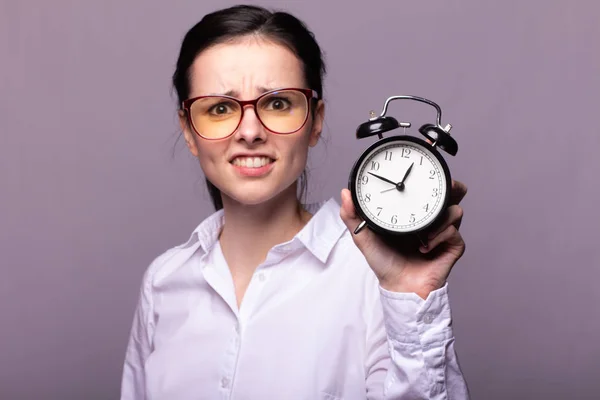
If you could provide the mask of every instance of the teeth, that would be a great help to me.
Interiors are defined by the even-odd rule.
[[[271,159],[267,157],[236,157],[232,163],[236,166],[251,168],[258,168],[266,165],[271,163]]]

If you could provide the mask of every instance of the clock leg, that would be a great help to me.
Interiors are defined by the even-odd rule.
[[[427,247],[427,243],[423,241],[423,240],[419,234],[417,232],[415,235],[423,247]]]
[[[362,221],[357,227],[354,231],[354,234],[358,234],[365,226],[366,225],[366,221]]]

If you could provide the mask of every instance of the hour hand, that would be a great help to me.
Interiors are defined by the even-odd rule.
[[[401,182],[402,184],[408,176],[411,171],[414,164],[414,161],[409,167],[406,172]]]
[[[396,184],[396,182],[393,182],[393,181],[379,175],[369,172],[368,172],[369,174],[378,178],[382,180],[395,186]]]
[[[397,185],[399,188],[399,190],[403,190],[404,188],[404,182],[408,176],[411,171],[414,164],[414,162],[413,162],[408,169],[405,174],[401,181],[397,183]]]
[[[414,161],[409,167],[405,173],[401,181],[397,183],[394,183],[395,187],[390,189],[387,189],[380,192],[383,193],[395,189],[399,191],[403,191],[405,187],[405,186],[404,182],[410,173],[414,164]]]

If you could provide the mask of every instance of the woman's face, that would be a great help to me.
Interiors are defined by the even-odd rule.
[[[321,132],[324,113],[323,104],[320,100],[315,113],[309,113],[307,123],[297,132],[284,135],[271,133],[259,121],[253,108],[246,106],[239,128],[229,137],[219,140],[206,140],[196,134],[180,113],[180,119],[186,142],[193,155],[197,157],[206,176],[221,192],[225,201],[229,199],[245,205],[254,205],[266,202],[284,193],[292,192],[296,195],[294,184],[306,166],[308,148],[316,145]],[[282,88],[307,88],[301,61],[287,47],[254,37],[248,37],[234,42],[216,45],[205,50],[197,57],[190,69],[190,98],[205,95],[229,95],[242,100],[252,100],[267,91]]]

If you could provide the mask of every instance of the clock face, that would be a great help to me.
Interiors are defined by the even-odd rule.
[[[436,219],[444,207],[448,193],[449,172],[436,156],[417,140],[409,140],[405,139],[391,138],[379,142],[359,160],[354,181],[355,200],[364,217],[379,227],[397,233],[414,232],[425,228]]]

